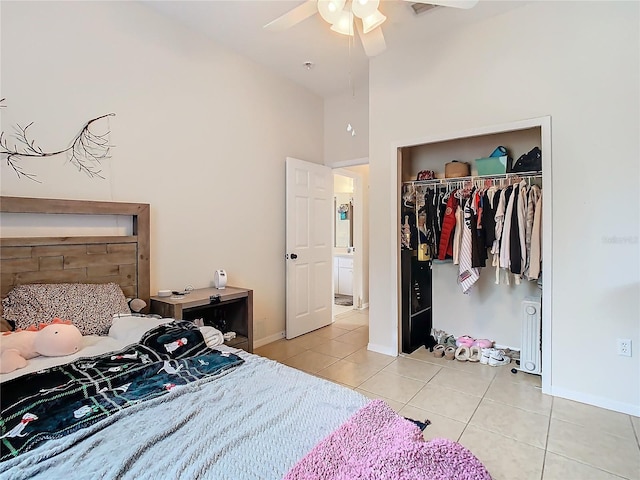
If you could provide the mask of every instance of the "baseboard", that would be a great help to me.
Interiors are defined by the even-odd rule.
[[[285,331],[282,331],[264,338],[258,340],[254,340],[254,344],[253,345],[254,349],[257,348],[261,347],[270,343],[272,343],[283,338],[285,338]]]
[[[363,304],[358,308],[355,309],[359,310],[364,310],[369,308],[369,304],[368,302]]]
[[[606,398],[565,389],[552,386],[550,394],[554,396],[594,406],[634,416],[640,417],[640,406],[632,404],[617,401]]]
[[[396,357],[398,352],[386,346],[376,344],[368,343],[367,348],[369,350],[378,353],[391,356]]]

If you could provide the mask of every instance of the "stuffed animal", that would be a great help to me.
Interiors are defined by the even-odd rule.
[[[79,330],[68,321],[63,321],[55,318],[51,324],[42,324],[37,328],[13,332],[6,332],[0,336],[0,374],[9,373],[17,369],[27,367],[27,360],[39,356],[64,356],[72,354],[82,349],[82,335]]]

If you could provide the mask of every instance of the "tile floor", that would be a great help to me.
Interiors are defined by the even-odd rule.
[[[459,442],[471,450],[484,464],[495,480],[516,478],[526,480],[610,480],[619,479],[640,480],[640,419],[626,415],[571,401],[541,394],[540,377],[522,373],[512,374],[509,366],[491,367],[474,363],[437,359],[423,347],[410,355],[396,358],[368,351],[368,311],[352,310],[336,316],[333,324],[292,340],[281,340],[256,349],[258,354],[351,388],[371,398],[381,398],[402,415],[419,420],[429,419],[432,423],[424,431],[424,438],[445,437]]]

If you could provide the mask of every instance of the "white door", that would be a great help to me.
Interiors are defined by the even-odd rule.
[[[325,166],[287,157],[286,162],[286,250],[285,254],[286,268],[286,338],[290,339],[330,324],[332,320],[332,233],[333,177],[331,169]]]

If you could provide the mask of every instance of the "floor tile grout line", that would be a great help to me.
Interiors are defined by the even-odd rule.
[[[553,416],[554,397],[551,397],[551,405],[549,413],[549,417],[547,427],[547,433],[545,439],[545,446],[544,450],[541,477],[542,480],[544,477],[544,473],[546,464],[548,449],[550,432],[551,430],[551,423]]]
[[[633,480],[628,477],[612,472],[601,467],[590,464],[578,459],[573,458],[561,453],[555,452],[548,452],[563,458],[572,462],[577,463],[584,466],[607,474],[621,480]],[[546,462],[546,452],[544,461]],[[543,465],[544,468],[544,462]]]

